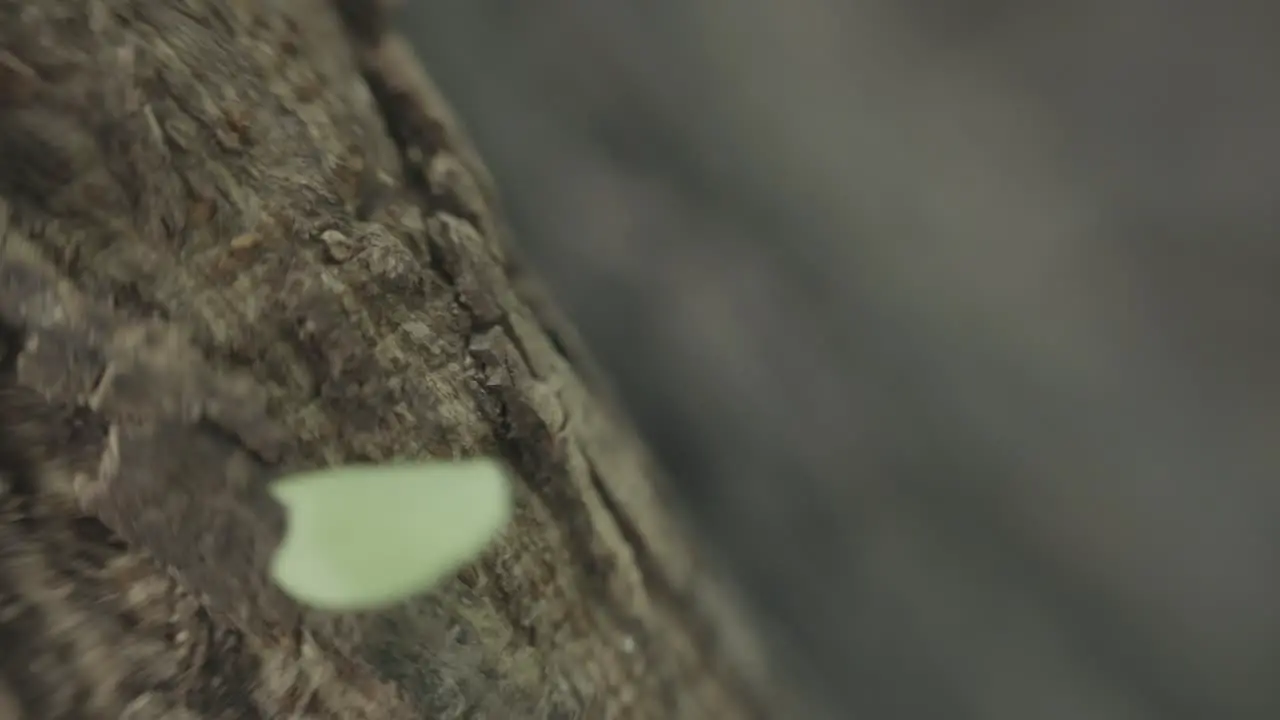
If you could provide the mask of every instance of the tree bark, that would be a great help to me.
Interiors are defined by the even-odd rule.
[[[744,718],[760,715],[771,698],[751,636],[733,611],[733,599],[664,508],[654,466],[504,238],[494,190],[466,139],[404,43],[386,30],[383,6],[361,2],[190,0],[0,0],[0,510],[0,718]],[[334,616],[303,610],[270,584],[264,567],[283,520],[262,489],[272,476],[328,464],[500,454],[521,478],[515,521],[491,551],[438,591],[388,613]]]

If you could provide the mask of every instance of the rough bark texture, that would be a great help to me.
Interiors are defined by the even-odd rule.
[[[626,426],[577,369],[585,361],[505,246],[489,179],[405,45],[385,31],[383,7],[357,2],[169,0],[0,0],[0,398],[0,718],[674,718],[752,718],[765,694],[747,637],[731,620],[721,592],[657,499],[652,465]],[[326,464],[499,453],[522,479],[515,521],[493,550],[438,592],[390,613],[324,616],[297,607],[268,583],[264,564],[282,529],[279,510],[262,492],[265,481],[284,472]]]

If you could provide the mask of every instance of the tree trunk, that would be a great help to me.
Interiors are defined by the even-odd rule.
[[[386,31],[383,7],[358,2],[209,0],[0,0],[0,450],[0,718],[740,718],[761,714],[769,696],[751,636],[732,611],[733,602],[663,507],[652,462],[585,366],[585,360],[506,244],[487,174],[405,45]],[[522,479],[514,523],[489,553],[435,593],[391,612],[337,617],[301,609],[268,583],[264,562],[280,536],[281,516],[262,488],[272,476],[329,464],[498,453]]]

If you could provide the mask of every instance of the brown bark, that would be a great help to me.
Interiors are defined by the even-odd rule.
[[[760,714],[765,693],[748,636],[722,601],[726,596],[661,502],[651,461],[597,384],[583,382],[583,357],[504,243],[493,188],[449,112],[374,4],[192,0],[0,0],[0,321],[5,329],[0,397],[0,716],[24,718],[738,718]],[[263,494],[264,482],[285,472],[334,463],[481,454],[505,457],[521,480],[514,523],[489,553],[437,592],[389,613],[325,616],[299,608],[268,583],[264,563],[282,528],[278,510]]]

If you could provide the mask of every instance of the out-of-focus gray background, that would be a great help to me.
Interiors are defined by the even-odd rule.
[[[516,234],[588,340],[666,465],[697,527],[724,556],[773,634],[775,657],[831,718],[1141,720],[1280,717],[1280,161],[1280,4],[1129,0],[1022,3],[1005,0],[541,0],[409,0],[403,26],[469,126],[498,179]]]

